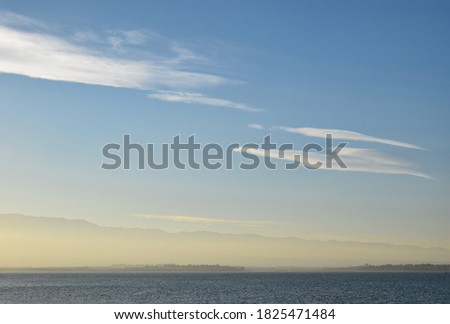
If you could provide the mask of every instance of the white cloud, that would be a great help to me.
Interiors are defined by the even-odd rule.
[[[47,26],[39,21],[36,20],[29,17],[17,14],[12,12],[6,11],[0,11],[0,22],[2,25],[17,26],[37,27],[38,28],[47,28]]]
[[[264,129],[264,127],[262,125],[254,123],[246,125],[250,128],[260,130]]]
[[[295,128],[280,126],[282,127],[273,127],[273,128],[282,130],[290,133],[299,134],[311,137],[325,138],[326,134],[332,134],[334,139],[349,140],[369,142],[379,143],[384,144],[413,149],[417,149],[424,150],[421,147],[413,144],[398,141],[371,136],[352,131],[336,129],[332,129],[312,128],[309,127]]]
[[[236,109],[251,112],[257,112],[264,110],[256,108],[250,106],[246,104],[234,102],[226,99],[222,99],[218,98],[208,97],[198,93],[185,92],[173,91],[159,91],[148,95],[149,98],[170,102],[178,102],[183,103],[204,105],[220,107],[224,107]]]
[[[168,215],[146,214],[135,214],[135,216],[148,219],[154,219],[166,221],[180,222],[191,223],[219,224],[231,224],[240,226],[251,227],[255,227],[273,223],[269,221],[262,221],[242,220],[228,219],[214,218],[200,217],[180,215]]]
[[[178,64],[182,64],[187,63],[192,64],[192,63],[204,65],[212,65],[213,63],[211,60],[188,49],[175,42],[171,42],[173,43],[170,46],[171,51],[173,51],[176,55],[175,57],[170,60],[170,62]]]
[[[263,110],[246,104],[220,98],[209,97],[199,93],[176,91],[160,91],[156,89],[197,89],[238,82],[225,79],[220,76],[208,73],[191,71],[197,65],[207,65],[212,64],[208,59],[157,33],[138,30],[112,30],[98,34],[88,29],[76,32],[67,39],[49,33],[44,24],[27,17],[0,11],[0,73],[16,74],[34,78],[115,87],[156,91],[147,97],[164,101],[233,108],[244,111],[255,112]],[[144,51],[140,46],[149,43],[160,52]],[[129,57],[141,57],[133,60]],[[33,26],[33,31],[26,29]]]
[[[345,147],[337,154],[348,168],[341,168],[334,164],[332,168],[326,168],[326,157],[324,153],[313,151],[309,152],[308,157],[309,163],[313,164],[319,162],[323,163],[319,169],[324,170],[328,170],[354,172],[362,172],[386,174],[399,174],[415,176],[430,179],[434,179],[426,174],[413,169],[411,163],[390,156],[373,149],[365,149]],[[304,158],[303,152],[298,150],[269,150],[267,154],[263,149],[247,149],[248,153],[263,157],[268,156],[274,159],[280,159],[293,162],[298,161],[303,162]],[[237,148],[233,151],[240,152],[242,148]]]
[[[149,40],[149,39],[153,37],[153,34],[148,32],[137,30],[112,30],[114,31],[109,31],[105,37],[107,41],[106,43],[108,44],[117,51],[121,52],[125,52],[129,46],[140,46],[146,44]],[[99,38],[100,43],[101,42]]]
[[[197,88],[220,85],[229,81],[219,76],[206,73],[192,72],[180,69],[170,59],[164,60],[155,60],[149,59],[135,60],[107,55],[103,52],[95,51],[46,32],[36,31],[40,28],[33,28],[34,31],[24,30],[30,25],[37,27],[39,23],[29,18],[6,12],[0,12],[0,73],[18,74],[34,78],[108,86],[148,90],[160,87],[171,88]],[[145,42],[145,35],[137,31],[120,32],[120,38],[116,36],[116,45],[121,46],[124,42],[137,45]],[[74,39],[96,41],[96,36],[92,32],[86,31],[75,35]]]
[[[121,32],[123,35],[126,41],[126,43],[134,45],[141,45],[146,43],[148,39],[148,35],[144,31],[134,30],[129,30],[127,31],[123,31]]]

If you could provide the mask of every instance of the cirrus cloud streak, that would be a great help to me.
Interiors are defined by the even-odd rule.
[[[398,174],[414,176],[432,180],[432,177],[422,172],[412,169],[413,166],[410,162],[401,160],[380,152],[374,149],[365,149],[345,147],[338,154],[348,168],[342,168],[338,166],[334,166],[331,168],[326,168],[326,154],[314,151],[308,152],[308,161],[310,164],[321,163],[321,166],[317,169],[325,170],[374,173],[385,174]],[[248,148],[245,150],[251,154],[262,157],[267,157],[295,162],[304,162],[305,158],[303,151],[297,150],[268,150]],[[241,152],[242,146],[233,150],[236,152]]]
[[[332,134],[333,138],[337,139],[346,140],[362,141],[367,142],[371,142],[390,145],[400,147],[412,149],[416,149],[423,150],[423,148],[419,146],[412,144],[389,139],[380,138],[352,131],[339,129],[330,129],[316,128],[306,127],[296,128],[281,126],[274,126],[273,129],[279,129],[283,131],[296,134],[300,134],[305,136],[314,137],[325,138],[327,134]]]
[[[149,56],[138,59],[117,56],[117,51],[100,50],[77,43],[74,39],[69,37],[65,38],[55,33],[50,33],[44,24],[28,17],[8,12],[0,12],[0,73],[16,74],[34,78],[38,78],[56,81],[63,81],[105,86],[147,90],[163,87],[170,88],[181,88],[185,89],[214,86],[231,82],[217,75],[186,70],[178,67],[177,61],[169,57],[165,60],[155,59]],[[121,38],[115,35],[116,47],[125,44],[141,45],[146,39],[135,31],[124,31],[120,33]],[[89,40],[95,40],[97,36],[89,31]],[[86,32],[84,34],[78,38],[86,39]],[[122,38],[127,41],[120,41]]]
[[[148,97],[154,99],[170,102],[178,102],[183,103],[205,105],[219,107],[231,108],[244,111],[251,112],[258,112],[263,111],[263,109],[255,108],[243,103],[239,103],[224,99],[209,97],[199,93],[186,92],[172,91],[158,91],[158,92],[149,94]]]
[[[242,220],[230,219],[214,218],[202,217],[179,215],[169,215],[147,214],[135,214],[136,218],[137,217],[148,219],[154,219],[166,221],[180,222],[191,223],[219,224],[230,224],[247,227],[256,227],[265,225],[273,223],[270,221],[260,221]]]

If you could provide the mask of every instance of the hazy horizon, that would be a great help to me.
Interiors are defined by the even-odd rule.
[[[442,248],[424,248],[416,246],[397,246],[392,244],[306,240],[299,238],[278,238],[247,234],[222,234],[210,232],[190,232],[170,233],[155,229],[120,228],[99,226],[85,221],[18,215],[0,215],[0,268],[39,267],[109,266],[113,264],[216,264],[251,267],[340,267],[367,264],[448,263],[450,259],[450,250]]]

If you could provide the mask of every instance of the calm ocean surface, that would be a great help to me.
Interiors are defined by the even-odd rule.
[[[450,303],[450,275],[445,273],[84,273],[18,274],[0,273],[0,303],[213,303],[390,303]]]

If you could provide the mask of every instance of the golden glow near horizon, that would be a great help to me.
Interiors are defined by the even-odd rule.
[[[396,263],[449,262],[450,251],[445,249],[427,249],[411,246],[399,246],[386,244],[333,241],[306,240],[297,238],[279,238],[240,234],[221,234],[209,232],[192,232],[170,233],[154,230],[130,229],[98,226],[84,221],[44,218],[16,215],[0,215],[0,267],[38,267],[61,266],[107,266],[113,264],[162,264],[167,263],[190,264],[222,264],[261,267],[282,266],[315,267],[357,265],[367,263],[377,264]]]

